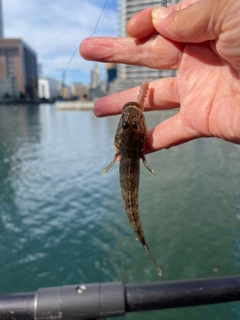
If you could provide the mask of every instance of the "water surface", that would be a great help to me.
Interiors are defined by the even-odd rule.
[[[56,111],[54,105],[20,106],[0,106],[0,253],[1,257],[0,280],[0,292],[33,291],[41,287],[55,286],[79,283],[118,281],[126,283],[147,282],[236,275],[240,272],[240,147],[218,139],[201,139],[147,156],[150,165],[158,173],[156,178],[141,166],[140,208],[145,235],[152,252],[163,271],[163,277],[159,278],[150,260],[141,245],[136,242],[123,208],[118,179],[118,163],[103,177],[100,172],[111,160],[114,153],[113,138],[118,122],[118,117],[98,119],[89,111],[69,112]],[[234,303],[132,314],[127,315],[125,319],[204,319],[236,319],[240,314],[239,304]],[[149,129],[170,116],[177,111],[164,111],[146,114]]]

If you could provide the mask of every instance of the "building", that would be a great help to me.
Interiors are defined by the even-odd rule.
[[[117,68],[115,63],[108,63],[106,64],[107,76],[107,91],[109,87],[109,84],[115,80],[117,76]]]
[[[38,99],[37,66],[37,58],[36,54],[25,42],[20,39],[16,39],[0,38],[0,74],[1,82],[5,85],[0,87],[0,96],[18,97],[20,96],[25,97],[31,99]]]
[[[91,82],[90,86],[91,88],[95,88],[99,87],[100,83],[100,71],[97,63],[96,62],[94,68],[91,72]]]
[[[175,76],[176,72],[171,70],[158,70],[140,66],[136,66],[121,64],[117,64],[117,79],[110,84],[108,92],[110,93],[127,89],[131,87],[138,86],[144,81],[152,81],[159,78]],[[155,6],[161,6],[161,0],[118,0],[119,26],[119,34],[121,37],[125,37],[126,33],[125,29],[127,21],[136,13],[147,8]],[[179,0],[168,0],[168,5],[171,5],[175,3],[179,2]]]
[[[74,98],[78,98],[79,100],[83,99],[87,99],[88,97],[88,88],[82,84],[80,83],[73,83],[72,89],[72,93]]]
[[[64,100],[68,100],[71,99],[71,88],[67,86],[63,85],[61,89],[61,95]]]
[[[3,12],[2,5],[2,1],[0,0],[0,38],[3,38],[4,36],[3,19]]]
[[[0,76],[0,98],[2,97],[4,98],[17,97],[19,96],[17,80],[14,76],[13,78]]]
[[[61,86],[59,86],[59,81],[56,80],[51,78],[41,76],[41,77],[38,78],[38,95],[40,99],[54,100],[57,98],[61,95]]]
[[[42,64],[38,64],[37,66],[38,70],[38,77],[43,77],[44,76],[43,69],[43,65]]]
[[[100,70],[98,64],[99,63],[95,63],[94,68],[91,72],[91,81],[89,87],[89,99],[91,100],[95,100],[105,95],[105,89],[101,82],[100,75]],[[103,91],[104,89],[104,93]]]

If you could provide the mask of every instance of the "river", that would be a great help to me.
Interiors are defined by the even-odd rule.
[[[152,252],[163,271],[163,277],[159,278],[152,263],[141,245],[136,241],[123,208],[119,186],[118,163],[103,177],[100,172],[112,159],[114,153],[113,140],[119,116],[97,119],[91,111],[56,111],[55,105],[38,105],[0,106],[0,276],[0,292],[34,291],[39,288],[80,283],[116,281],[135,283],[202,278],[235,275],[240,274],[240,146],[217,139],[199,139],[170,149],[147,155],[147,160],[156,173],[156,178],[141,165],[140,206],[143,227],[147,241]],[[236,302],[205,306],[129,314],[118,319],[157,319],[200,320],[235,319],[240,316],[240,305]],[[145,114],[149,129],[175,113],[177,111],[162,111]]]

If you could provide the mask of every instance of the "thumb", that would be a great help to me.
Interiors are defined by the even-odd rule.
[[[232,0],[200,0],[196,2],[196,0],[190,0],[192,4],[189,5],[189,0],[185,0],[170,8],[162,7],[157,7],[152,10],[152,22],[154,27],[162,36],[178,42],[190,43],[198,43],[214,39],[217,53],[224,59],[231,63],[231,64],[236,70],[240,71],[240,55],[239,57],[240,41],[239,33],[240,19],[239,11],[240,9],[240,1]]]
[[[152,22],[155,29],[163,36],[179,42],[190,42],[197,43],[209,40],[217,39],[218,36],[221,31],[221,20],[224,15],[220,13],[224,5],[224,12],[226,1],[222,0],[217,1],[213,0],[202,0],[186,6],[186,1],[181,3],[183,8],[175,6],[169,7],[157,7],[152,10]]]

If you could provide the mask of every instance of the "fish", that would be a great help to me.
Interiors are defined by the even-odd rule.
[[[140,158],[146,167],[152,174],[156,175],[153,169],[149,166],[143,153],[146,143],[148,130],[146,125],[145,118],[143,113],[144,109],[143,105],[149,89],[149,83],[146,81],[141,84],[137,100],[125,103],[122,109],[122,113],[119,122],[114,139],[114,143],[116,150],[113,160],[110,163],[101,173],[104,174],[113,166],[118,159],[120,160],[119,170],[120,178],[120,184],[122,195],[123,204],[130,224],[135,234],[137,240],[139,240],[145,249],[156,268],[158,276],[162,276],[162,271],[156,262],[152,254],[146,241],[140,219],[139,204],[139,187],[140,165]]]

